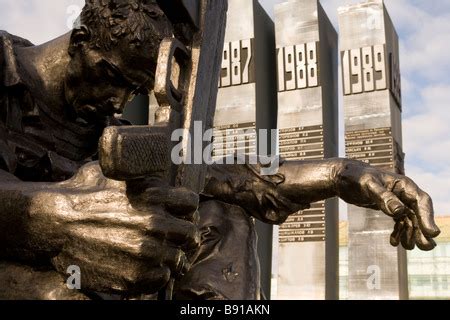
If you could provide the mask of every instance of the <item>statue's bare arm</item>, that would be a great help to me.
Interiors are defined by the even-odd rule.
[[[189,266],[185,253],[198,246],[199,240],[197,229],[193,222],[198,208],[198,195],[183,189],[163,188],[148,189],[132,202],[127,195],[125,184],[107,179],[102,175],[99,165],[92,163],[82,168],[74,178],[62,183],[29,183],[20,181],[2,170],[0,174],[0,258],[34,265],[38,262],[51,264],[64,276],[68,267],[74,265],[79,266],[82,273],[82,290],[123,294],[127,295],[156,292],[166,284],[171,276],[184,273]]]
[[[258,174],[258,169],[254,167],[245,165],[215,165],[210,167],[207,187],[205,193],[225,202],[242,206],[255,217],[267,223],[281,224],[292,214],[302,209],[308,208],[309,204],[329,198],[337,196],[350,204],[382,211],[395,220],[395,227],[391,237],[391,244],[397,247],[400,243],[407,249],[412,250],[416,245],[423,250],[432,250],[436,245],[433,239],[439,235],[440,229],[435,225],[433,206],[430,196],[423,191],[410,179],[404,176],[377,169],[358,161],[343,159],[331,159],[322,161],[297,161],[285,162],[280,166],[278,174],[274,176],[262,176]]]

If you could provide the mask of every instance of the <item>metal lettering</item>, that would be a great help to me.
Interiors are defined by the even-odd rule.
[[[250,67],[250,63],[253,57],[252,56],[252,51],[251,40],[242,40],[241,45],[242,50],[246,52],[247,58],[244,63],[244,67],[242,69],[242,84],[246,84],[249,83]]]
[[[385,49],[384,45],[376,45],[373,47],[374,51],[374,66],[376,81],[376,90],[383,90],[387,89],[386,66],[386,62]]]
[[[315,42],[311,42],[306,45],[307,52],[308,72],[308,87],[317,87],[319,84],[318,77],[319,77],[318,73],[317,60],[318,62],[317,55],[317,43]]]
[[[349,95],[352,93],[351,86],[350,66],[350,62],[349,57],[350,59],[349,51],[344,51],[342,55],[342,63],[343,81],[344,95]]]
[[[400,67],[398,61],[392,52],[390,55],[390,63],[391,85],[391,90],[396,101],[401,108],[401,84]]]
[[[231,42],[231,75],[232,85],[238,85],[242,83],[241,66],[241,54],[240,41],[233,41],[235,42]]]
[[[350,63],[351,67],[352,85],[352,92],[353,94],[362,93],[363,91],[362,73],[361,62],[361,50],[359,49],[354,49],[350,51]]]
[[[280,93],[287,90],[303,89],[313,87],[317,87],[320,83],[319,65],[318,42],[311,42],[309,43],[296,45],[277,49],[278,69],[278,89]]]
[[[220,86],[222,87],[226,87],[231,85],[231,74],[230,69],[231,67],[230,62],[231,62],[230,55],[230,43],[225,43],[223,53],[222,67],[221,82]]]
[[[363,75],[364,91],[367,92],[374,91],[375,89],[374,74],[373,55],[372,48],[370,45],[369,47],[365,47],[362,49],[363,71]]]
[[[343,87],[344,95],[356,94],[364,92],[371,92],[375,90],[383,90],[387,89],[386,62],[385,45],[376,45],[359,49],[347,50],[342,52],[342,65]],[[395,86],[399,86],[399,72],[394,71],[391,75],[391,89]],[[392,71],[398,69],[398,63],[397,65],[394,58],[390,63]],[[398,92],[398,90],[392,90],[396,100],[399,95],[394,92]]]
[[[307,88],[308,86],[307,75],[307,70],[305,44],[301,44],[303,45],[299,45],[295,46],[296,52],[295,52],[297,68],[296,70],[297,82],[297,88],[300,89]]]
[[[286,83],[286,90],[295,90],[296,88],[295,64],[295,50],[294,46],[290,46],[285,48],[285,55],[284,53],[285,59],[285,63]]]
[[[278,63],[277,61],[278,67],[278,91],[280,92],[285,91],[285,80],[284,61],[284,48],[278,48],[277,51],[277,55]]]
[[[246,39],[248,40],[236,41],[224,44],[224,47],[222,61],[222,66],[221,75],[219,83],[219,87],[223,87],[247,84],[254,81],[253,70],[253,44],[251,39]]]

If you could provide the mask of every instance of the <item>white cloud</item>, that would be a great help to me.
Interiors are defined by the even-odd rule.
[[[439,215],[450,215],[450,113],[449,105],[450,99],[450,84],[437,85],[431,84],[419,92],[419,98],[414,107],[416,114],[411,116],[404,120],[404,148],[407,154],[406,168],[407,174],[417,182],[424,190],[430,194],[433,199],[436,213]]]
[[[415,107],[417,114],[411,116],[404,120],[405,149],[410,159],[408,163],[412,165],[417,165],[417,163],[423,163],[423,170],[433,172],[450,168],[450,111],[449,107],[450,97],[450,84],[438,85],[433,84],[425,88],[420,91],[420,96]],[[450,181],[447,190],[450,190]]]
[[[425,170],[421,167],[410,165],[408,168],[408,172],[410,176],[418,182],[420,182],[420,186],[428,193],[430,194],[433,200],[435,212],[438,215],[450,215],[450,199],[448,190],[450,178],[450,168],[446,168],[436,173],[431,173],[427,170]]]

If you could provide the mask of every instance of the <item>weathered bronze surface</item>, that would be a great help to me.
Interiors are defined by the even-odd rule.
[[[191,177],[202,168],[184,168],[176,181],[152,175],[122,182],[106,178],[96,160],[98,143],[105,127],[122,125],[113,115],[121,112],[126,102],[136,93],[144,93],[154,88],[160,43],[165,39],[175,37],[196,55],[196,63],[203,63],[195,77],[194,90],[183,88],[187,94],[181,105],[189,107],[193,115],[181,121],[181,127],[189,129],[194,119],[212,119],[208,111],[195,109],[197,105],[209,105],[216,95],[217,83],[209,74],[219,70],[220,56],[205,63],[200,54],[208,51],[208,46],[190,47],[203,27],[201,18],[208,8],[218,16],[209,15],[207,19],[224,19],[226,0],[173,1],[173,6],[157,5],[168,1],[87,0],[81,16],[81,26],[59,38],[39,46],[4,31],[0,32],[0,169],[0,299],[86,299],[96,297],[98,293],[117,294],[124,299],[154,294],[166,287],[171,278],[175,278],[174,299],[259,299],[259,277],[253,217],[271,224],[281,224],[290,215],[314,202],[336,196],[352,204],[381,210],[397,222],[391,240],[392,245],[431,250],[436,246],[433,240],[440,232],[434,222],[432,200],[408,178],[373,168],[360,162],[342,159],[282,163],[278,176],[260,176],[258,165],[215,165],[208,168],[205,178],[193,183]],[[82,291],[67,290],[67,268],[73,265],[81,267]],[[193,15],[192,2],[202,9]],[[204,183],[201,194],[194,189]],[[224,24],[216,30],[223,32]]]

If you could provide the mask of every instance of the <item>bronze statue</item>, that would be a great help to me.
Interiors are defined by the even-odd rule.
[[[137,191],[127,183],[105,178],[97,161],[97,145],[105,127],[122,125],[116,117],[134,94],[149,92],[154,86],[160,42],[173,36],[189,44],[198,25],[183,16],[183,1],[175,1],[169,6],[166,1],[87,0],[80,18],[81,24],[68,34],[39,46],[4,31],[0,32],[1,81],[0,86],[0,259],[0,299],[86,299],[99,297],[99,293],[116,294],[125,299],[155,294],[167,285],[171,277],[176,277],[174,299],[259,299],[259,275],[253,218],[272,224],[281,224],[292,214],[319,200],[337,196],[351,204],[381,210],[396,221],[390,244],[412,250],[416,245],[423,250],[432,250],[436,245],[433,240],[440,232],[434,221],[432,200],[409,178],[376,169],[360,162],[342,159],[282,163],[278,175],[261,177],[257,165],[213,165],[208,168],[204,190],[199,194],[190,190],[163,184],[149,184]],[[80,266],[82,278],[81,292],[66,288],[67,268],[72,265]]]

